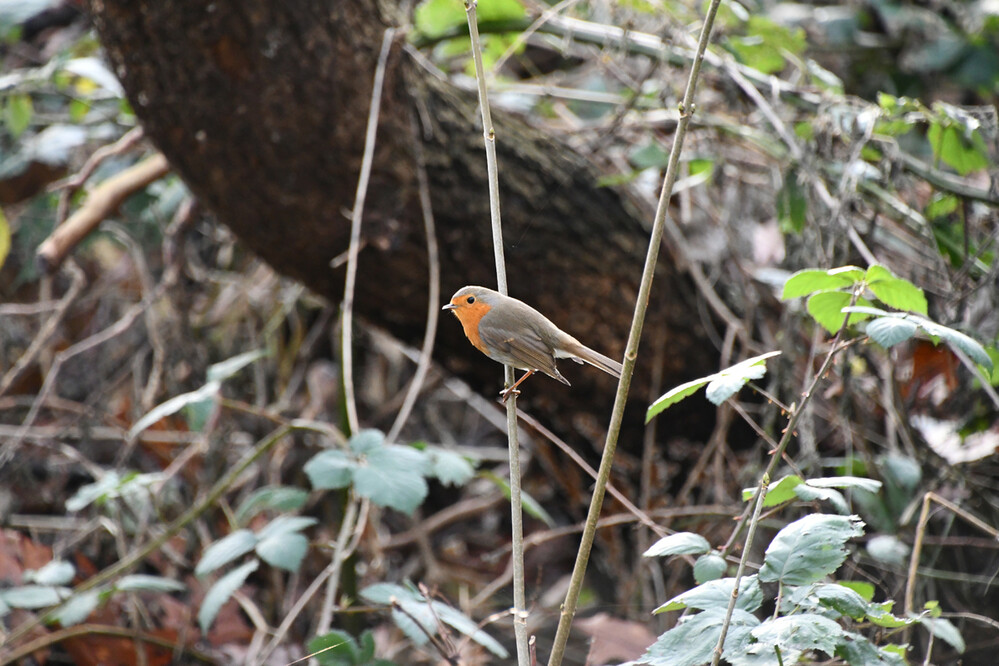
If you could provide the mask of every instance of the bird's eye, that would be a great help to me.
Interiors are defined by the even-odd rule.
[[[467,303],[469,304],[473,304],[475,301],[475,297],[473,296],[468,296],[466,300]]]

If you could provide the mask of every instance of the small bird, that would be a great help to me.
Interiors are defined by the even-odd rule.
[[[519,300],[481,286],[465,286],[456,292],[442,310],[450,310],[462,324],[466,336],[475,347],[491,359],[516,368],[526,370],[525,374],[510,387],[501,392],[504,403],[522,382],[535,372],[540,371],[569,386],[569,383],[556,367],[556,358],[569,358],[579,363],[586,362],[615,377],[621,377],[622,364],[587,347],[560,329],[538,311]]]

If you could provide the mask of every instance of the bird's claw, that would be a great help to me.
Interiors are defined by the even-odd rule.
[[[505,404],[511,395],[518,396],[521,394],[520,390],[514,387],[503,389],[500,393],[501,402]]]

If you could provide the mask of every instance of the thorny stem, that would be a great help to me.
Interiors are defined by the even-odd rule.
[[[529,666],[530,662],[528,644],[524,562],[522,501],[521,496],[521,477],[517,423],[516,395],[512,393],[506,403],[510,476],[511,528],[514,608],[512,613],[516,640],[519,666]],[[466,0],[465,6],[477,83],[486,154],[492,236],[498,291],[504,295],[508,294],[501,221],[495,131],[492,123],[482,58],[476,11],[477,0]],[[508,364],[505,368],[505,384],[510,387],[515,382],[514,369]]]
[[[702,63],[720,0],[712,0],[703,24],[680,109],[680,115],[654,220],[625,355],[622,374],[620,379],[596,482],[569,587],[564,603],[548,666],[559,666],[563,658],[595,534],[623,418],[626,401],[634,369],[657,260],[665,227],[669,204],[677,174],[681,149],[694,109],[694,94]]]

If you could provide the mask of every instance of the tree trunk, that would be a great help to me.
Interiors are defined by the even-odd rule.
[[[377,57],[385,27],[401,22],[375,0],[320,2],[154,0],[123,2],[90,1],[92,15],[107,54],[148,134],[193,191],[249,247],[276,268],[336,302],[342,295],[345,268],[330,269],[330,260],[345,252]],[[372,179],[367,198],[356,300],[357,313],[408,341],[419,341],[426,321],[427,255],[414,166],[414,147],[418,140],[426,161],[440,250],[443,297],[465,284],[495,285],[482,133],[475,101],[421,69],[397,42],[387,72]],[[586,159],[513,117],[495,113],[506,253],[511,294],[528,301],[586,344],[619,359],[623,353],[647,242],[646,224],[627,199],[611,188],[597,186],[594,168]],[[714,361],[690,304],[690,289],[668,262],[662,262],[646,340],[668,340],[664,386],[710,370]],[[561,407],[566,428],[571,422],[567,406],[605,415],[614,389],[611,379],[591,369],[570,371],[571,389],[533,378],[524,393],[534,408],[553,414]],[[486,391],[500,389],[500,370],[466,343],[457,322],[442,318],[436,358]],[[649,363],[643,362],[632,393],[647,405]]]

